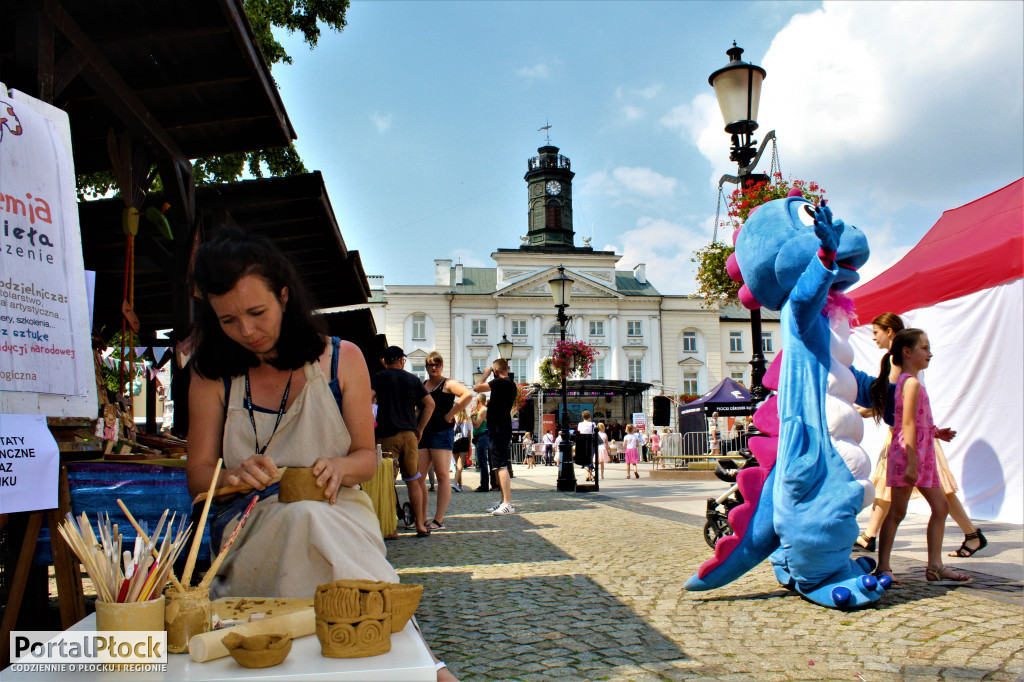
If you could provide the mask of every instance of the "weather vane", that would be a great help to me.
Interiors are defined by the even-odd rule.
[[[550,138],[550,134],[548,131],[553,127],[546,118],[546,125],[538,129],[538,131],[546,131],[546,142],[550,147],[551,142]]]

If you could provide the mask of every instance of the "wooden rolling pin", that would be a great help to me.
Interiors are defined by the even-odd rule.
[[[315,617],[313,607],[301,610],[278,616],[264,618],[232,627],[195,635],[189,641],[188,648],[191,659],[198,663],[206,662],[228,656],[228,651],[221,641],[223,637],[232,632],[244,636],[275,634],[289,634],[293,639],[315,634]]]

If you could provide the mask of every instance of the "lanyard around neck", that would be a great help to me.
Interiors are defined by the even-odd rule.
[[[265,444],[260,448],[258,440],[258,434],[255,422],[253,404],[250,387],[249,374],[247,369],[245,377],[245,406],[248,412],[249,418],[254,430],[255,448],[255,454],[260,455],[264,455],[283,417],[290,390],[290,386],[293,372],[290,372],[272,433]]]

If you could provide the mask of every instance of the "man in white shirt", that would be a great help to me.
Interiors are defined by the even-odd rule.
[[[545,466],[552,466],[554,461],[553,450],[555,439],[550,429],[545,431],[542,439],[544,450],[543,458]]]

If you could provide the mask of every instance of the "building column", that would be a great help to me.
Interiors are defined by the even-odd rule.
[[[533,350],[531,355],[534,359],[534,374],[539,376],[539,365],[543,357],[543,328],[542,330],[543,317],[541,314],[533,313],[533,325],[534,329],[531,341]]]
[[[466,367],[468,352],[465,341],[465,318],[463,314],[459,313],[453,315],[452,336],[452,359],[451,376],[462,382],[467,377],[471,377],[472,371],[467,372]]]
[[[618,380],[626,379],[621,373],[619,358],[618,337],[618,314],[609,314],[608,317],[609,332],[608,336],[609,342],[609,353],[611,361],[609,370],[608,378]]]
[[[664,386],[665,380],[662,371],[662,344],[660,322],[659,316],[651,316],[650,321],[650,330],[651,338],[649,347],[651,348],[651,364],[650,381],[656,380]]]

